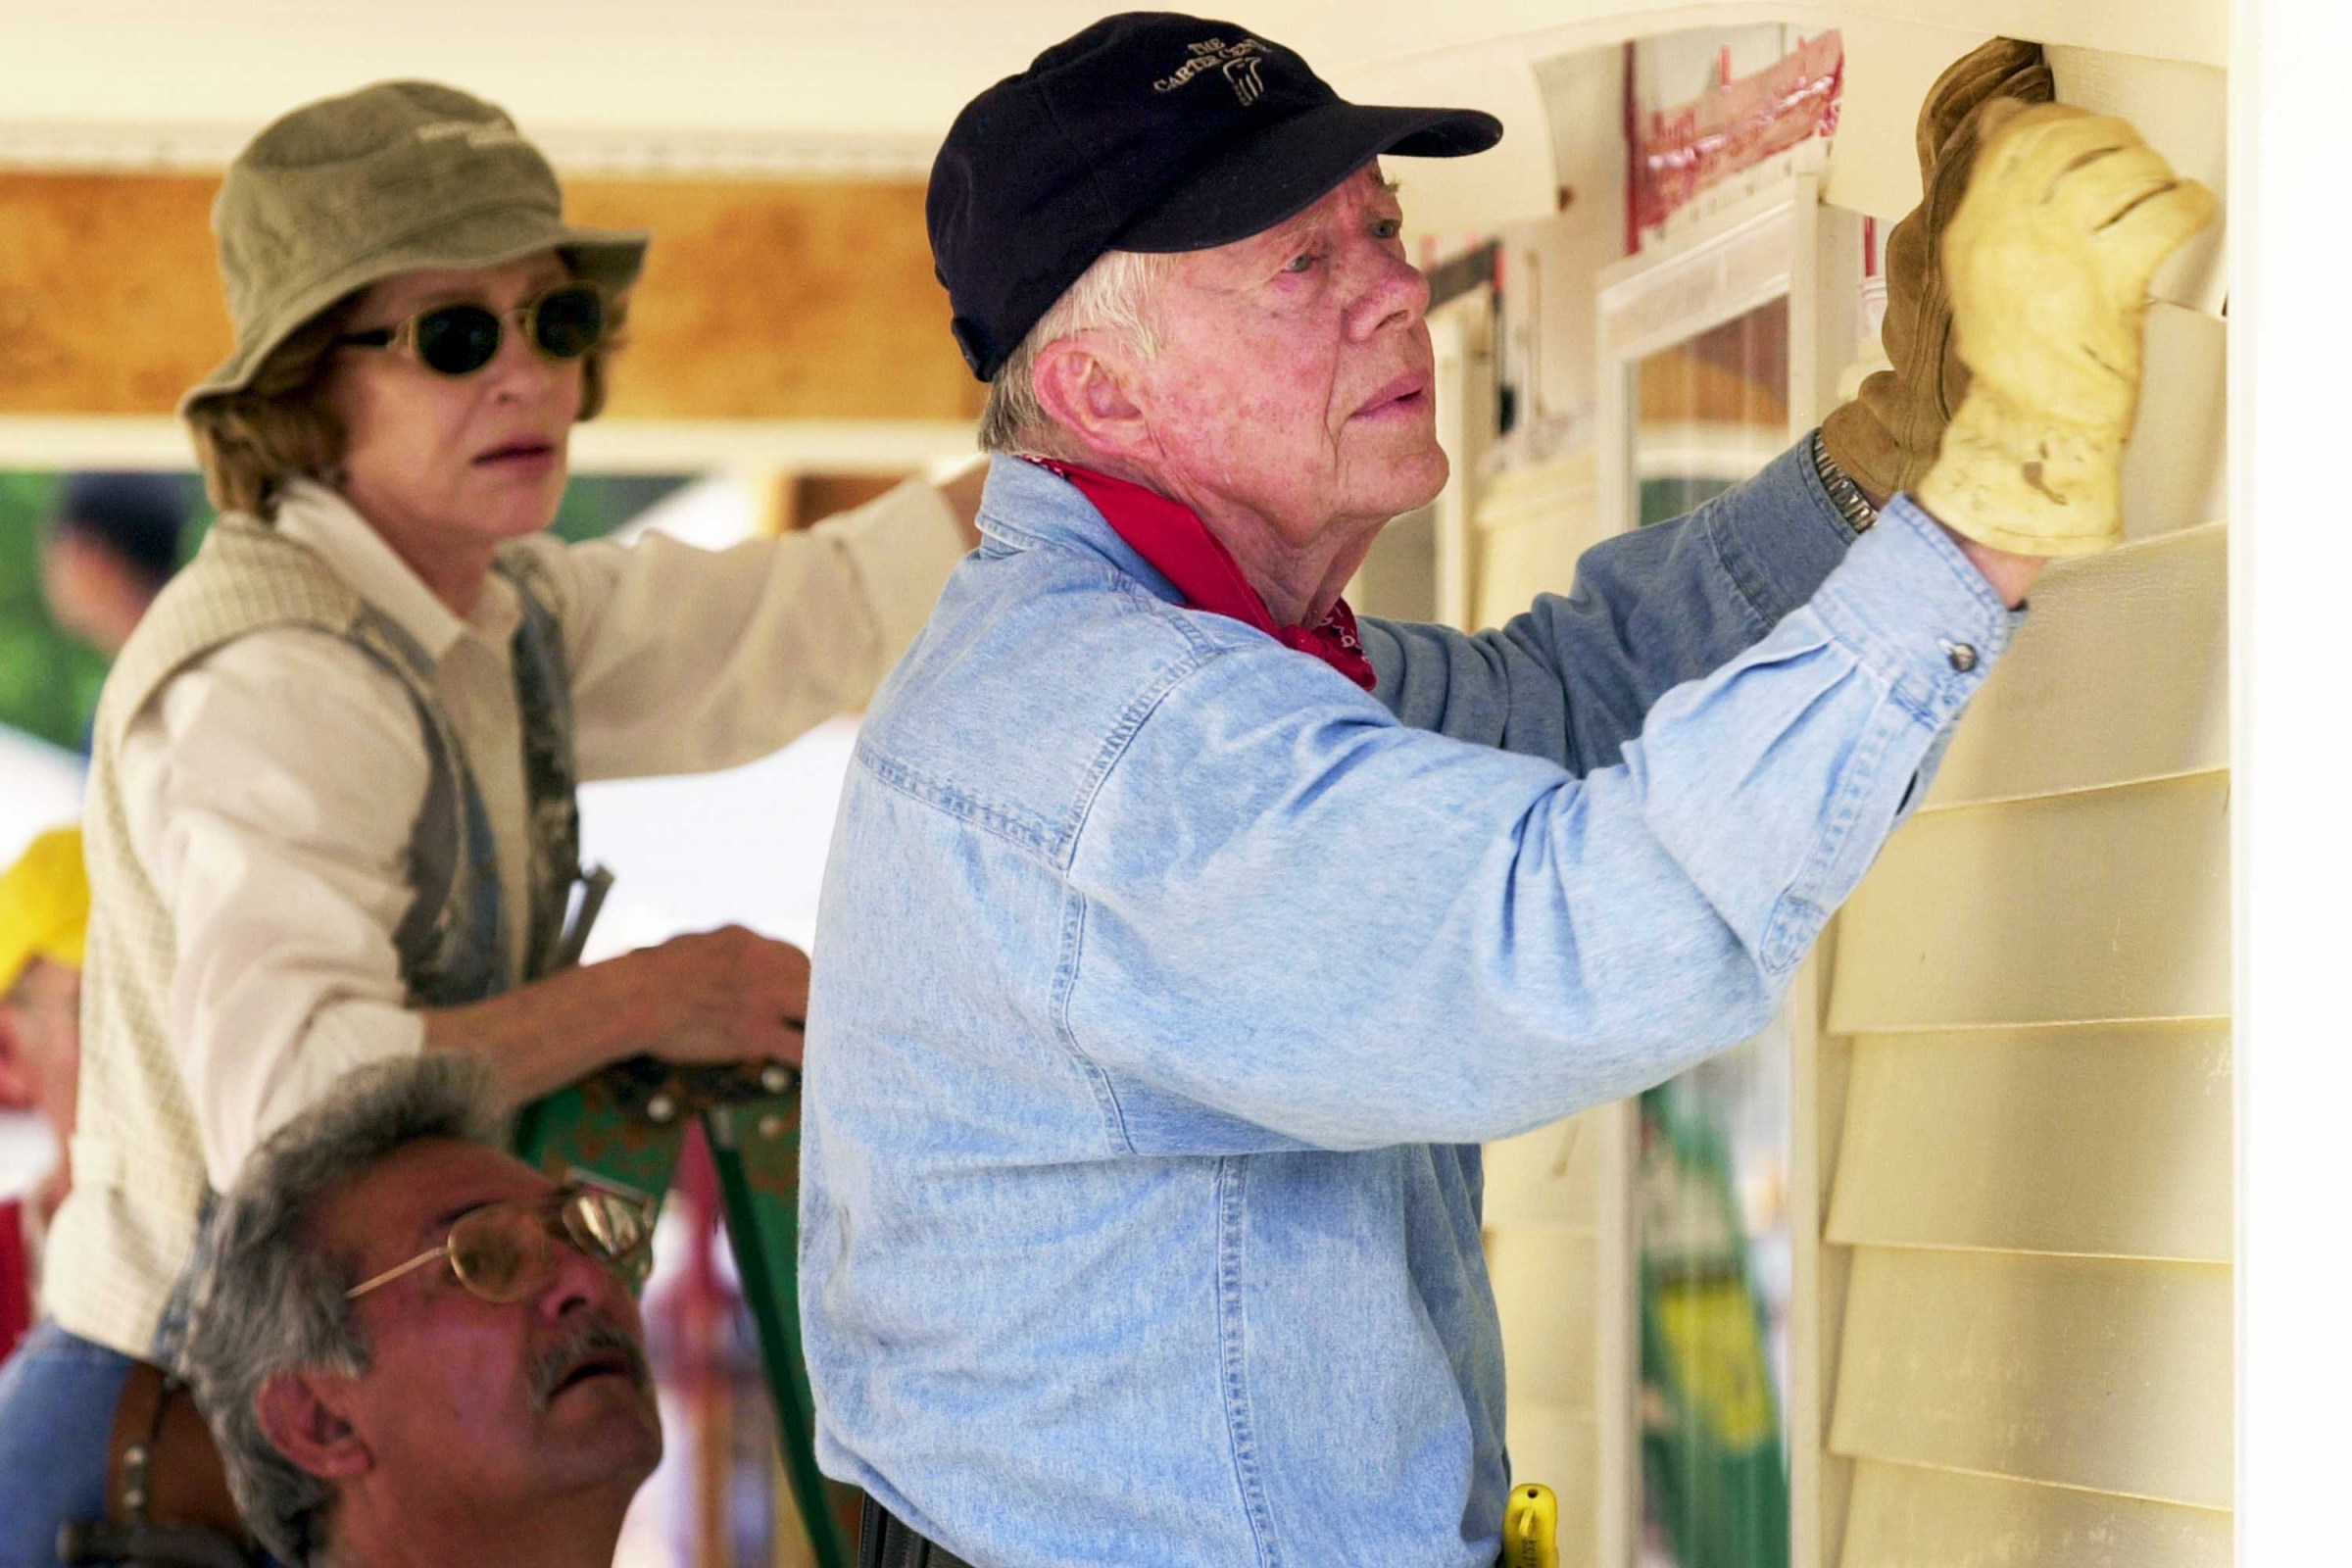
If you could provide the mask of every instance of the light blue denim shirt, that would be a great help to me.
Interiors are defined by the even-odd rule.
[[[1486,638],[1375,623],[1366,634],[1389,705],[1238,621],[1189,610],[1070,485],[1028,464],[997,463],[980,516],[985,535],[868,713],[844,798],[820,910],[805,1107],[802,1305],[823,1465],[951,1550],[988,1567],[1487,1568],[1507,1491],[1499,1333],[1481,1252],[1478,1145],[1646,1087],[1761,1028],[1827,916],[1855,885],[2011,633],[2013,617],[1944,534],[1902,498],[1851,546],[1801,449],[1694,516],[1589,555],[1577,592]]]

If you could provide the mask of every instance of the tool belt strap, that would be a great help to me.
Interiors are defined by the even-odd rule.
[[[209,1529],[235,1543],[250,1544],[250,1537],[230,1494],[220,1453],[186,1385],[150,1362],[133,1361],[117,1406],[109,1440],[107,1490],[109,1522],[123,1526],[152,1524]]]
[[[901,1522],[868,1494],[862,1503],[858,1560],[858,1568],[975,1568],[970,1563],[931,1542]]]

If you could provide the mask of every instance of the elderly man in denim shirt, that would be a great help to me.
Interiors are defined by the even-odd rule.
[[[1589,554],[1577,589],[1482,637],[1352,620],[1338,595],[1385,520],[1433,497],[1446,474],[1431,422],[1427,286],[1405,260],[1379,157],[1472,154],[1500,134],[1483,114],[1346,105],[1292,53],[1233,24],[1153,14],[1100,22],[966,107],[934,167],[930,230],[967,359],[992,388],[983,537],[870,711],[845,795],[823,901],[809,1021],[801,1297],[825,1468],[868,1492],[866,1561],[1039,1568],[1493,1565],[1507,1487],[1499,1335],[1480,1250],[1480,1144],[1642,1089],[1758,1030],[1822,924],[1861,877],[2005,646],[2039,556],[1988,549],[1896,495],[1876,514],[1817,440],[1689,518]],[[1905,470],[1892,386],[1845,448]]]

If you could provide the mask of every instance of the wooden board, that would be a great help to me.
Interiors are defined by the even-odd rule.
[[[2014,1250],[2229,1262],[2233,1252],[2231,1042],[2226,1023],[1863,1037],[1856,1040],[1827,1239],[1837,1244]]]
[[[1595,1315],[1598,1297],[1597,1259],[1592,1238],[1499,1229],[1485,1237],[1489,1269],[1506,1346],[1506,1385],[1510,1401],[1528,1400],[1590,1412],[1593,1410],[1596,1358]]]
[[[932,273],[920,183],[579,180],[569,187],[569,211],[583,223],[648,228],[657,236],[630,318],[633,341],[610,412],[624,418],[951,418],[977,415],[984,390],[966,369],[948,330],[949,303]]]
[[[233,342],[208,224],[216,179],[187,176],[0,173],[0,414],[169,414],[180,395],[225,358]]]
[[[1828,1027],[1843,1035],[1987,1026],[2225,1016],[2231,1006],[2228,773],[2208,773],[2168,781],[2000,805],[1923,813],[1896,833],[1841,916]]]
[[[977,413],[983,389],[967,373],[947,331],[948,302],[931,273],[918,182],[575,180],[568,211],[584,223],[652,228],[657,236],[632,311],[629,345],[618,362],[610,413],[628,419],[963,419]],[[218,178],[202,175],[0,173],[0,415],[161,415],[227,354],[231,339],[207,220]]]
[[[1483,1217],[1489,1229],[1540,1229],[1589,1232],[1597,1220],[1599,1113],[1588,1112],[1518,1137],[1486,1146]]]
[[[2231,1270],[2212,1265],[1867,1248],[1855,1251],[1830,1446],[1847,1456],[1951,1468],[2212,1508],[2230,1507],[2232,1488],[2233,1353]]]
[[[2032,614],[1960,723],[1929,798],[1928,808],[2065,792],[2223,768],[2229,763],[2229,642],[2226,528],[2214,525],[2054,566],[2034,590]]]
[[[1950,1472],[1869,1462],[1857,1465],[1841,1568],[2228,1568],[2233,1557],[2233,1521],[2231,1513]]]

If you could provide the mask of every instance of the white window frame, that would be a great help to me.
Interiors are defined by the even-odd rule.
[[[1804,436],[1819,420],[1862,332],[1860,218],[1822,206],[1819,176],[1798,172],[1666,243],[1614,265],[1601,274],[1598,298],[1597,441],[1601,516],[1610,532],[1628,531],[1637,517],[1635,369],[1644,358],[1782,297],[1788,301],[1788,426],[1781,448]],[[1597,1402],[1601,1423],[1597,1561],[1605,1568],[1638,1568],[1642,1540],[1639,1257],[1634,1197],[1638,1108],[1630,1099],[1598,1111],[1601,1146]],[[1795,1266],[1788,1387],[1783,1390],[1788,1437],[1792,1566],[1810,1568],[1822,1562],[1819,1457],[1825,1410],[1820,1256],[1822,1176],[1818,1048],[1821,988],[1809,958],[1788,991],[1782,1015],[1791,1050],[1790,1199]]]

